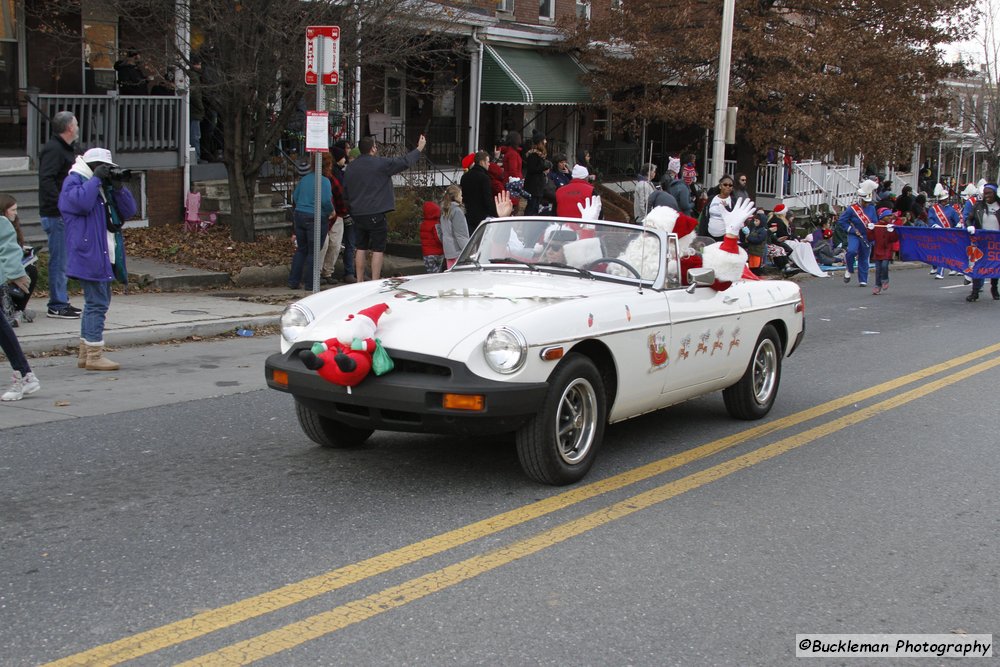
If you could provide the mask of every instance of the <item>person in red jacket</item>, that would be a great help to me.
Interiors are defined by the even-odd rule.
[[[505,188],[512,178],[521,180],[523,187],[523,171],[521,151],[522,138],[519,132],[515,131],[510,131],[507,135],[505,143],[500,150],[503,168],[503,181]],[[520,202],[520,198],[512,197],[512,203],[516,212]]]
[[[898,221],[891,209],[883,208],[878,211],[878,224],[868,223],[867,239],[874,242],[872,256],[875,262],[875,275],[876,285],[873,291],[873,295],[878,295],[887,290],[889,282],[888,277],[889,267],[894,251],[894,245],[898,240],[898,234],[895,230],[895,225]]]
[[[420,228],[420,235],[423,259],[426,273],[440,273],[444,265],[444,250],[439,233],[441,208],[433,201],[428,201],[423,204],[423,218]]]
[[[594,186],[588,181],[589,173],[585,167],[578,164],[573,167],[572,174],[572,180],[564,186],[557,189],[556,193],[557,211],[557,216],[577,218],[582,217],[578,205],[586,206],[585,200],[593,196]]]

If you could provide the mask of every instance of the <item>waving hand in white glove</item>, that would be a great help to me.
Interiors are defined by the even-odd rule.
[[[752,215],[756,207],[753,201],[749,199],[741,198],[736,203],[731,211],[724,211],[722,215],[725,225],[727,234],[734,236],[738,236],[740,231],[748,217]]]
[[[586,198],[584,203],[577,203],[577,207],[581,214],[581,218],[585,220],[598,220],[601,210],[601,199],[599,195],[594,195],[591,197]]]

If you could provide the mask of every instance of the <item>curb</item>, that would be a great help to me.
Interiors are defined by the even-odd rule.
[[[183,322],[148,326],[130,327],[105,331],[105,342],[110,347],[118,347],[149,344],[194,336],[213,336],[228,332],[238,328],[247,328],[277,325],[280,321],[280,314],[246,317],[237,317],[214,320]],[[79,333],[70,334],[60,333],[18,339],[24,354],[34,354],[57,351],[78,347],[80,339]]]

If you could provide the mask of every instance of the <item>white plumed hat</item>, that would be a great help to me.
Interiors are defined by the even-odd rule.
[[[879,185],[874,181],[867,179],[861,183],[856,194],[864,201],[871,201],[874,192]]]

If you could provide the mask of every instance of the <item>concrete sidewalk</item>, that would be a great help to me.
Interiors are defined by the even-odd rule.
[[[129,259],[129,271],[133,281],[166,289],[194,289],[199,291],[150,291],[114,296],[106,319],[105,343],[113,347],[144,344],[196,336],[213,336],[237,329],[276,325],[286,304],[309,295],[306,291],[275,287],[233,287],[226,274],[141,259]],[[22,322],[15,332],[25,353],[30,354],[50,352],[78,346],[80,338],[80,320],[47,318],[45,298],[32,299],[28,307],[37,313],[33,323]],[[422,261],[387,256],[384,267],[385,276],[423,273]],[[70,301],[77,307],[83,308],[82,295],[71,295]],[[280,275],[279,283],[283,285],[287,279],[287,270],[271,271]],[[330,290],[338,285],[323,287]]]

